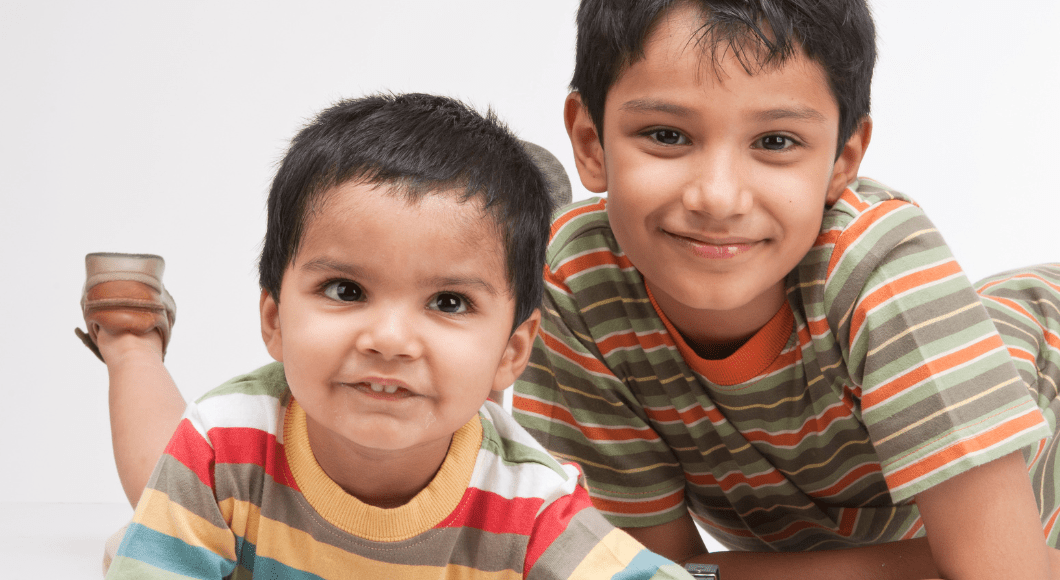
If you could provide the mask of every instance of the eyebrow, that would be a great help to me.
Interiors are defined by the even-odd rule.
[[[756,112],[753,118],[758,121],[763,122],[792,119],[816,122],[824,122],[826,119],[824,115],[815,109],[808,107],[797,107],[790,108],[777,108]]]
[[[466,288],[473,287],[481,288],[484,291],[493,296],[498,295],[498,291],[490,284],[481,278],[475,277],[437,277],[427,280],[427,285],[434,287]]]
[[[363,270],[354,265],[325,258],[316,258],[305,263],[301,266],[301,270],[329,273],[338,273],[351,278],[363,280],[370,282],[374,280]],[[425,286],[432,287],[466,288],[473,287],[480,288],[491,295],[498,295],[498,290],[492,285],[480,278],[472,276],[468,277],[451,277],[439,276],[425,280]]]
[[[754,112],[753,120],[760,122],[766,122],[782,120],[802,120],[816,122],[823,122],[827,119],[822,113],[810,107],[797,106],[790,108],[777,108]],[[637,113],[652,112],[671,114],[676,116],[687,117],[693,116],[693,109],[677,104],[657,99],[634,99],[621,104],[620,110]]]
[[[366,275],[363,270],[353,265],[326,258],[316,258],[305,263],[301,267],[302,270],[328,273],[339,273],[354,278],[370,280],[371,277]]]
[[[633,112],[637,113],[642,112],[655,112],[666,113],[678,116],[687,117],[692,116],[693,113],[691,109],[677,104],[655,99],[634,99],[624,103],[620,106],[620,110]]]

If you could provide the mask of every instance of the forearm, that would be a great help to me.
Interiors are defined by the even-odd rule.
[[[926,537],[889,543],[839,550],[791,553],[731,552],[719,552],[693,557],[688,561],[693,562],[719,564],[725,580],[736,580],[770,578],[781,580],[788,578],[820,580],[906,580],[939,578]]]

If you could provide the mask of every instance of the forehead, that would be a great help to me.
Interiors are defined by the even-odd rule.
[[[464,200],[464,189],[426,191],[417,195],[398,185],[347,182],[323,191],[308,210],[298,254],[315,251],[332,252],[350,251],[362,255],[383,251],[399,256],[403,253],[429,253],[446,254],[451,262],[460,254],[463,267],[483,267],[503,274],[503,240],[496,222],[476,196]]]
[[[717,121],[727,123],[738,116],[764,121],[773,118],[814,118],[838,125],[838,108],[824,69],[796,48],[795,53],[781,61],[762,64],[753,42],[744,47],[737,46],[738,53],[725,42],[717,43],[702,40],[704,18],[698,9],[686,6],[674,8],[655,21],[644,44],[643,56],[624,69],[607,95],[605,107],[613,112],[630,111],[649,111],[673,113],[678,116],[688,116],[695,112],[712,112]]]
[[[636,77],[642,88],[660,94],[693,86],[708,90],[744,91],[743,99],[768,98],[766,92],[785,93],[792,89],[819,103],[817,108],[834,109],[838,115],[838,106],[823,66],[806,56],[801,47],[795,43],[790,54],[770,56],[768,50],[754,32],[744,29],[734,35],[712,31],[709,16],[697,7],[686,4],[680,4],[663,12],[647,30],[643,45],[643,53],[625,66],[618,75],[612,89],[630,85],[630,77]]]

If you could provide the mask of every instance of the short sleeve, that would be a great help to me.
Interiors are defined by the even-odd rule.
[[[528,580],[605,580],[616,578],[636,580],[690,579],[689,575],[682,567],[663,557],[650,551],[626,533],[613,527],[593,508],[586,490],[570,478],[573,488],[550,500],[537,515],[528,543],[524,576]]]
[[[1035,403],[1030,399],[1003,343],[980,300],[936,228],[918,206],[903,200],[891,199],[860,210],[838,238],[828,268],[824,293],[829,324],[835,331],[860,407],[861,415],[877,453],[893,501],[898,504],[951,477],[1049,437],[1048,429]]]
[[[180,423],[155,470],[138,504],[131,524],[107,574],[106,579],[180,578],[221,579],[234,572],[236,562],[236,539],[216,502],[213,489],[214,451],[209,442],[194,426],[196,413],[193,405]]]

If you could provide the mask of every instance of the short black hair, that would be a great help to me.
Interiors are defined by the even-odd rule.
[[[658,19],[672,9],[685,6],[698,8],[703,15],[704,21],[697,40],[704,49],[713,52],[716,60],[719,45],[729,49],[751,75],[763,67],[781,65],[799,51],[823,67],[840,113],[837,153],[857,129],[860,122],[869,112],[872,74],[876,59],[875,27],[866,0],[582,0],[578,11],[576,61],[571,88],[579,92],[602,140],[604,108],[607,93],[626,68],[644,56],[644,44]]]
[[[378,94],[340,102],[323,111],[295,136],[274,177],[268,199],[267,229],[259,265],[259,285],[279,302],[283,273],[294,260],[310,217],[325,191],[351,181],[384,186],[412,201],[434,193],[463,191],[461,201],[481,200],[505,246],[507,279],[516,304],[513,330],[539,306],[543,290],[542,273],[553,205],[545,178],[518,140],[491,110],[484,115],[451,98],[424,94]]]

